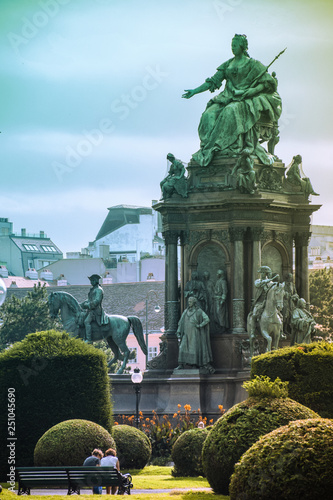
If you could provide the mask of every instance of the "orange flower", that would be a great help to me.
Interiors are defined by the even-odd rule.
[[[143,416],[143,415],[142,411],[139,411],[139,415],[142,416]]]
[[[187,411],[191,411],[191,406],[187,404],[185,406],[184,404],[184,409]]]
[[[209,422],[210,426],[211,425],[213,424],[213,420],[212,418]]]
[[[223,409],[223,405],[218,405],[219,410],[222,411]]]
[[[119,425],[118,422],[114,422],[114,425]]]
[[[177,417],[177,413],[174,413],[173,418],[176,418]]]
[[[300,346],[296,348],[299,350],[304,351],[304,347]]]
[[[178,408],[181,408],[181,406],[182,405],[178,404]]]

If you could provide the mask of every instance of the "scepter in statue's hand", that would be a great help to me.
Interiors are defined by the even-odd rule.
[[[244,90],[235,90],[234,93],[235,96],[239,96],[241,100],[245,98],[251,97],[255,94],[254,89],[254,88],[257,83],[268,70],[271,65],[284,53],[287,48],[287,47],[281,51],[271,62],[268,66],[266,66],[264,70],[255,78],[247,90],[243,91]]]

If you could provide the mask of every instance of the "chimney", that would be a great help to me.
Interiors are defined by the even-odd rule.
[[[40,231],[40,238],[45,238],[45,232],[41,230]]]
[[[26,236],[26,229],[25,228],[21,228],[21,236]]]

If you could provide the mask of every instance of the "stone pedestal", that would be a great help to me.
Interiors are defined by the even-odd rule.
[[[285,165],[278,159],[271,167],[254,162],[258,189],[252,194],[238,191],[232,171],[238,158],[219,158],[217,154],[209,166],[202,167],[192,160],[188,166],[188,198],[176,194],[154,205],[154,209],[159,211],[162,215],[167,257],[166,280],[167,301],[171,304],[166,320],[168,339],[171,349],[165,365],[166,370],[175,368],[175,343],[173,339],[179,318],[186,305],[183,295],[185,285],[191,278],[192,271],[197,271],[201,279],[205,271],[209,271],[211,280],[215,281],[218,269],[225,269],[229,291],[227,299],[230,323],[227,336],[211,316],[210,325],[214,358],[214,366],[218,371],[226,369],[237,371],[241,369],[241,360],[235,355],[232,337],[246,334],[246,320],[255,296],[254,281],[259,277],[257,273],[259,266],[267,264],[282,282],[295,267],[295,282],[298,293],[308,301],[309,297],[308,286],[307,247],[310,234],[310,215],[321,206],[312,204],[302,192],[290,188],[285,178]],[[180,295],[174,270],[179,264],[181,269]],[[181,262],[178,263],[175,248],[176,239],[181,247]],[[224,352],[230,353],[226,359]],[[295,262],[293,250],[295,245]]]

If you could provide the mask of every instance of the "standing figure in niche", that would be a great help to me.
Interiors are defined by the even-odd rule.
[[[226,278],[225,271],[220,269],[217,273],[217,280],[215,286],[214,293],[215,315],[215,320],[218,325],[222,328],[222,332],[226,331],[229,326],[228,314],[227,301],[227,296],[228,290]]]
[[[212,373],[215,371],[211,364],[212,362],[212,354],[210,342],[209,325],[209,319],[206,313],[198,307],[197,300],[194,296],[188,298],[188,306],[182,315],[178,325],[177,335],[180,340],[178,361],[179,365],[176,369],[184,369],[185,365],[189,365],[193,368],[201,368],[207,373]]]
[[[202,115],[199,126],[200,149],[192,158],[202,166],[207,166],[212,160],[215,153],[219,152],[224,156],[238,156],[247,147],[253,155],[258,157],[263,164],[269,165],[273,163],[274,157],[265,150],[259,142],[259,136],[256,126],[264,112],[270,122],[277,123],[282,111],[281,99],[277,91],[277,80],[268,73],[266,67],[258,61],[250,57],[247,51],[248,43],[246,35],[236,34],[232,40],[231,48],[234,56],[219,66],[216,73],[195,89],[185,90],[183,97],[188,99],[199,93],[209,90],[213,92],[221,87],[223,81],[226,81],[224,90],[208,102],[207,107]]]
[[[184,289],[184,293],[185,299],[187,299],[192,296],[196,298],[198,303],[198,306],[205,311],[206,309],[206,291],[203,283],[200,279],[197,271],[192,272],[191,280],[187,282]]]

